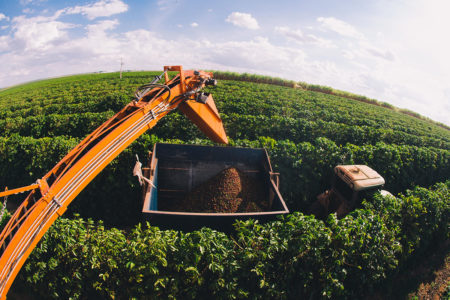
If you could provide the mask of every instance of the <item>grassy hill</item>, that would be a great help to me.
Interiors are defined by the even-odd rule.
[[[303,211],[315,200],[315,196],[328,187],[333,167],[341,163],[367,164],[379,172],[386,180],[386,188],[394,193],[402,193],[418,185],[427,188],[437,183],[450,179],[450,130],[429,121],[407,115],[393,109],[358,99],[350,99],[349,94],[309,88],[304,83],[300,89],[295,83],[279,81],[269,78],[222,73],[220,77],[235,80],[220,80],[218,86],[209,88],[214,97],[232,146],[265,147],[268,151],[275,170],[281,173],[281,191],[291,211]],[[128,103],[137,87],[161,72],[128,72],[121,81],[117,73],[77,75],[28,83],[0,91],[0,186],[17,187],[29,184],[42,176],[84,137]],[[79,215],[105,221],[105,225],[127,227],[135,225],[140,213],[140,188],[131,173],[136,154],[143,158],[155,142],[166,141],[176,143],[211,144],[182,114],[174,113],[166,117],[151,131],[143,135],[106,168],[79,196],[69,209],[67,216]],[[361,284],[362,290],[348,288],[360,273],[347,276],[345,270],[330,274],[325,270],[309,273],[310,279],[289,277],[309,285],[304,295],[322,291],[326,297],[340,295],[341,286],[357,294],[369,285],[386,277],[385,269],[397,264],[402,251],[413,251],[419,244],[410,243],[401,251],[396,247],[402,240],[395,236],[397,228],[390,227],[386,214],[376,217],[381,226],[377,230],[385,235],[372,246],[391,248],[392,253],[380,254],[385,265],[368,270],[367,285]],[[289,220],[262,228],[241,224],[241,232],[251,232],[252,236],[276,234],[272,230],[283,232],[287,239],[271,254],[274,261],[281,258],[275,254],[285,248],[293,232],[285,229],[301,225],[314,231],[313,239],[297,245],[299,250],[305,243],[312,247],[316,240],[328,240],[317,231],[327,232],[332,236],[340,226],[349,230],[346,234],[353,236],[370,229],[361,227],[359,233],[350,230],[368,218],[375,218],[375,212],[381,207],[370,207],[346,221],[332,221],[327,225],[295,213]],[[41,248],[31,261],[22,281],[28,280],[32,286],[41,285],[43,289],[48,289],[48,279],[56,275],[38,263],[48,259],[47,249]],[[269,275],[280,270],[258,270],[248,276],[262,296],[279,297],[272,289],[280,283],[270,282]],[[62,230],[74,230],[79,236],[91,232],[100,236],[105,235],[104,229],[78,221],[65,220],[55,225]],[[169,247],[172,234],[190,240],[193,236],[184,236],[180,233],[164,233],[151,229],[145,232],[161,243],[160,247]],[[448,194],[440,185],[440,196],[426,197],[444,202],[438,217],[427,223],[431,226],[442,221],[441,210],[448,214]],[[68,238],[53,231],[56,241],[49,238],[42,243],[50,249]],[[207,231],[212,241],[225,241],[227,250],[236,246],[224,236]],[[203,278],[201,274],[189,275],[190,270],[184,270],[183,284],[189,285],[194,278]],[[405,196],[406,202],[434,192],[421,190]],[[187,296],[184,292],[159,287],[163,292],[158,296],[169,295]],[[351,247],[340,239],[335,253],[322,254],[329,258],[338,255],[340,247]],[[260,252],[261,256],[240,263],[251,265],[266,260]],[[254,247],[236,238],[240,248],[254,251]],[[219,280],[227,280],[240,287],[243,279],[224,278],[219,276]],[[222,289],[230,291],[234,288],[215,281],[217,292]],[[110,282],[104,278],[98,290],[105,292]],[[123,239],[118,232],[109,233],[107,239]],[[422,217],[420,208],[414,204],[417,211],[405,213]],[[362,249],[372,256],[375,250],[361,244]],[[68,242],[75,249],[80,241],[75,239]],[[382,204],[392,210],[393,205],[380,200]],[[111,244],[110,253],[121,250]],[[209,295],[212,290],[207,289],[198,295]],[[148,279],[157,291],[157,282]],[[197,233],[197,238],[202,240],[204,232]],[[322,282],[316,283],[311,278],[321,278]],[[75,284],[66,294],[78,289]],[[136,298],[145,295],[135,290]],[[82,278],[89,276],[84,273],[76,274]],[[314,264],[319,262],[305,254]],[[213,255],[209,264],[217,263]],[[34,272],[41,275],[25,277]],[[195,251],[185,244],[187,251]],[[158,260],[171,258],[156,256]],[[225,251],[222,255],[233,255]],[[162,285],[170,286],[165,280]],[[261,249],[267,246],[262,242]],[[312,250],[302,249],[308,253]]]

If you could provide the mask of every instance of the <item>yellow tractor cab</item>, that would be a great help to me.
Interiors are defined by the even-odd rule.
[[[331,213],[336,213],[339,218],[344,216],[356,207],[361,204],[362,200],[372,198],[375,192],[379,192],[383,195],[389,195],[390,193],[381,189],[385,183],[384,178],[371,168],[365,165],[339,165],[334,168],[334,174],[331,189],[326,191],[318,196],[316,201],[310,206],[310,212],[320,219],[324,219]]]

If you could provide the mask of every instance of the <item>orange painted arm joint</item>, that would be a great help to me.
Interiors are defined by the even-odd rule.
[[[11,195],[20,193],[38,188],[39,186],[39,184],[34,184],[27,186],[10,190],[9,190],[6,188],[4,192],[0,192],[0,197],[8,196]]]

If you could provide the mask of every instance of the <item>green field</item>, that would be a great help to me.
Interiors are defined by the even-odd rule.
[[[362,97],[358,100],[349,99],[350,94],[307,89],[298,87],[295,83],[268,78],[228,74],[233,80],[221,80],[217,86],[209,88],[224,122],[231,146],[264,147],[268,150],[275,171],[281,173],[281,192],[292,214],[270,224],[238,223],[234,233],[226,234],[206,229],[190,233],[160,230],[154,227],[134,227],[140,214],[140,187],[131,173],[136,154],[143,158],[155,142],[198,144],[212,144],[182,114],[174,113],[166,117],[151,131],[143,135],[106,168],[80,195],[66,213],[66,217],[55,224],[33,253],[18,277],[15,288],[30,291],[42,297],[112,298],[203,298],[209,296],[228,298],[278,298],[309,297],[316,298],[356,297],[369,293],[393,273],[438,240],[449,238],[450,130],[436,123],[410,116]],[[30,184],[40,178],[83,138],[128,103],[137,87],[151,80],[158,72],[126,72],[121,81],[117,73],[77,75],[28,83],[0,91],[0,187],[17,187]],[[402,193],[396,201],[379,197],[340,221],[332,217],[323,222],[302,214],[322,191],[328,188],[334,165],[343,164],[368,164],[386,179],[386,188],[395,194]],[[96,222],[101,220],[108,229]]]

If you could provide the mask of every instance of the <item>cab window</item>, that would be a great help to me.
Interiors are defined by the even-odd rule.
[[[341,178],[335,175],[335,187],[338,192],[346,199],[350,201],[352,199],[353,191]]]

